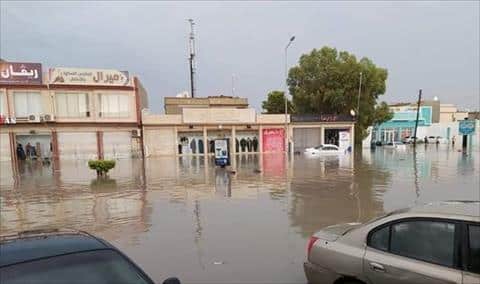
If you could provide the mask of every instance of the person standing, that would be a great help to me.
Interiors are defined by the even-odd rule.
[[[455,145],[455,136],[453,136],[452,139],[452,147],[456,146]]]
[[[18,143],[16,151],[17,152],[17,156],[19,160],[25,160],[26,158],[25,151],[23,149],[22,144]]]
[[[31,142],[28,142],[25,147],[25,151],[27,159],[28,158],[30,158],[32,154],[31,151],[32,153],[32,147],[30,143]]]

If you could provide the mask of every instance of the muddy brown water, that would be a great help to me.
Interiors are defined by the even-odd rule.
[[[410,148],[405,153],[381,148],[373,152],[366,150],[354,156],[328,157],[308,157],[297,155],[287,161],[283,155],[268,154],[239,156],[236,163],[237,171],[235,175],[214,167],[212,161],[205,162],[203,158],[187,157],[152,158],[144,160],[119,160],[108,180],[97,180],[95,173],[87,168],[86,161],[62,161],[58,172],[53,173],[51,166],[44,166],[30,161],[20,166],[20,177],[13,179],[9,163],[1,163],[0,190],[0,233],[5,234],[45,227],[65,227],[85,230],[108,240],[132,257],[153,279],[159,283],[168,276],[177,276],[185,283],[306,283],[302,268],[307,238],[319,228],[336,223],[364,221],[391,210],[431,201],[458,199],[479,200],[479,151],[475,150],[464,155],[448,147],[418,147],[416,156]]]

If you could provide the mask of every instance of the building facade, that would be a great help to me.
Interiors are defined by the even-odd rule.
[[[327,143],[335,144],[345,149],[353,147],[354,120],[350,117],[334,116],[287,116],[287,126],[285,130],[285,114],[257,114],[253,108],[183,108],[181,114],[154,114],[144,113],[143,117],[144,149],[146,157],[176,155],[182,156],[187,155],[213,155],[214,139],[228,139],[231,154],[267,153],[292,152],[299,152],[308,147],[318,146]],[[284,144],[288,141],[288,145]]]
[[[413,136],[416,122],[417,110],[417,106],[413,106],[409,104],[403,104],[401,105],[395,105],[390,107],[393,113],[393,118],[390,120],[374,127],[372,134],[372,141],[386,143],[397,141],[401,141],[408,136]],[[427,127],[432,125],[432,115],[433,113],[432,106],[421,106],[419,112],[418,127]],[[416,137],[420,137],[418,133]]]
[[[458,142],[462,138],[458,130],[459,121],[471,118],[468,112],[459,110],[455,105],[442,103],[437,99],[430,101],[421,101],[418,122],[417,137],[421,139],[425,137],[440,137],[445,138],[450,141],[455,138]],[[373,126],[371,137],[369,137],[370,142],[364,143],[364,146],[369,146],[371,142],[378,142],[387,143],[395,141],[402,141],[408,136],[413,136],[416,122],[417,108],[417,103],[401,103],[390,105],[390,109],[393,113],[392,119],[379,125]],[[477,139],[474,135],[471,140],[473,144],[477,144]]]
[[[20,160],[32,159],[46,161],[59,161],[63,159],[126,158],[141,156],[142,151],[141,126],[141,110],[148,107],[147,95],[139,80],[123,71],[98,69],[52,68],[43,74],[40,63],[14,63],[2,62],[0,73],[0,101],[1,109],[0,145],[1,161],[11,161],[15,164]],[[22,73],[34,73],[31,79],[26,75],[22,77]]]

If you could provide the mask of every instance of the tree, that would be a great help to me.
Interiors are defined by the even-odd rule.
[[[375,121],[375,107],[379,96],[384,94],[386,90],[386,81],[388,74],[387,70],[376,66],[369,58],[363,58],[358,61],[354,55],[344,51],[339,52],[334,48],[324,47],[319,50],[314,49],[308,54],[300,56],[299,65],[290,69],[287,81],[293,100],[293,104],[297,113],[306,114],[349,114],[353,108],[357,115],[356,132],[356,143],[360,143],[366,134],[365,129]],[[357,108],[360,73],[362,73],[362,83],[359,110]]]
[[[285,99],[284,92],[280,91],[270,91],[267,96],[267,100],[262,102],[262,107],[265,111],[266,113],[271,114],[281,114],[285,113]],[[293,106],[292,102],[289,100],[287,101],[288,113],[293,113]]]
[[[386,102],[382,102],[376,106],[374,111],[373,120],[372,124],[375,125],[381,124],[384,122],[391,120],[393,117],[393,113]]]

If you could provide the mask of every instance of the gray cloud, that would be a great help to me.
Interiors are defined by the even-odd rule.
[[[268,91],[283,88],[283,49],[291,34],[295,34],[297,38],[289,51],[289,66],[294,65],[301,54],[326,45],[371,58],[376,64],[389,70],[386,95],[381,98],[393,102],[414,100],[419,88],[423,89],[426,97],[439,96],[442,102],[449,102],[471,108],[479,108],[480,46],[479,2],[236,2],[99,2],[0,2],[0,57],[9,60],[42,62],[45,67],[63,66],[69,67],[113,68],[126,70],[139,75],[149,93],[151,109],[157,112],[162,111],[163,98],[189,89],[187,51],[188,18],[194,18],[197,24],[198,70],[198,96],[231,94],[231,75],[236,74],[236,95],[248,97],[251,105],[258,109]]]

